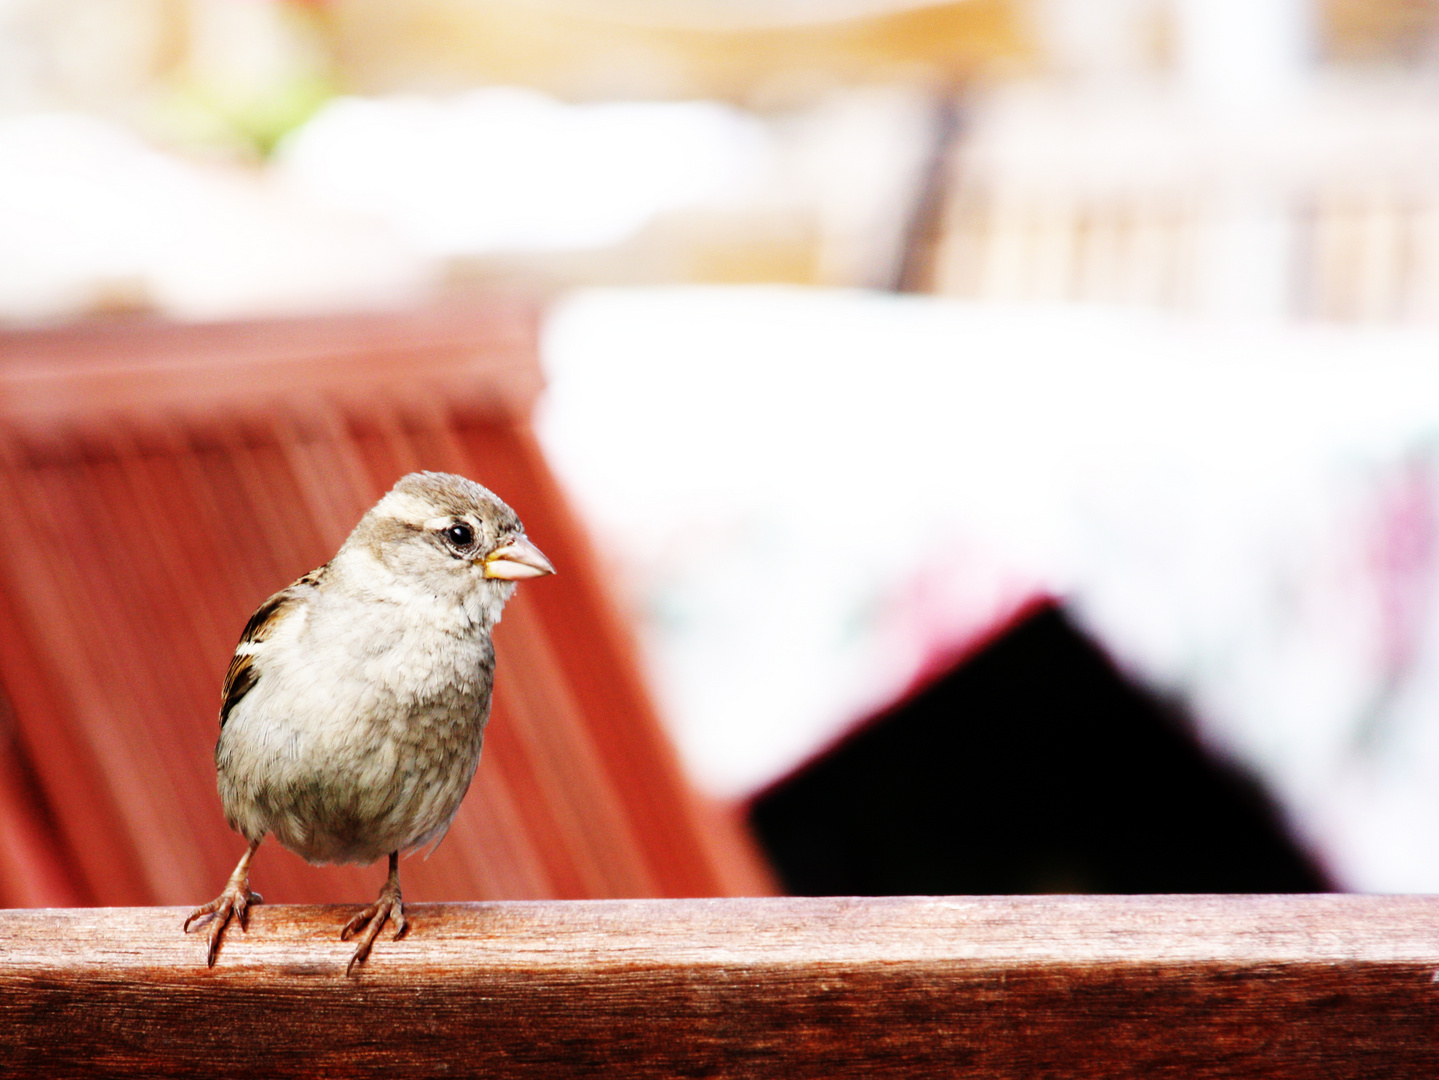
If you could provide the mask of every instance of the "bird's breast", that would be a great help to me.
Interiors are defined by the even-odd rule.
[[[453,633],[429,627],[392,627],[359,635],[339,626],[324,634],[325,621],[314,620],[293,648],[255,654],[258,679],[225,726],[217,753],[222,797],[231,822],[248,837],[271,831],[284,845],[313,861],[368,861],[442,831],[458,807],[477,766],[490,707],[494,656],[488,633]]]

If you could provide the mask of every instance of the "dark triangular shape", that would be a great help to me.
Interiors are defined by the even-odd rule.
[[[916,695],[880,716],[753,802],[750,819],[790,892],[802,895],[963,894],[1058,892],[1272,892],[1325,890],[1325,876],[1285,833],[1276,809],[1253,780],[1204,752],[1181,713],[1129,682],[1058,607],[1044,606]]]

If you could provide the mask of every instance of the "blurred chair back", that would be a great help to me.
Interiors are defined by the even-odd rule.
[[[215,893],[243,848],[221,815],[212,760],[221,678],[247,616],[265,597],[329,558],[361,515],[401,474],[421,468],[462,473],[490,487],[513,505],[560,573],[519,590],[497,632],[498,676],[492,720],[478,777],[439,853],[406,866],[406,897],[414,900],[715,895],[769,892],[767,872],[737,822],[688,790],[642,685],[631,640],[609,604],[598,565],[538,449],[527,420],[541,383],[537,360],[537,312],[520,299],[488,298],[414,312],[229,325],[179,326],[145,318],[0,336],[0,741],[0,905],[195,903]],[[310,868],[271,842],[256,861],[254,884],[274,902],[367,901],[384,868]]]

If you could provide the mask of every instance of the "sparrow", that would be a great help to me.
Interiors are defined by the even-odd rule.
[[[249,865],[266,834],[312,863],[370,863],[387,854],[390,873],[375,902],[351,919],[340,934],[344,941],[364,929],[346,972],[365,960],[386,921],[394,922],[396,940],[407,932],[398,872],[399,855],[443,838],[476,772],[490,709],[495,660],[491,633],[519,580],[551,574],[554,566],[528,538],[515,512],[488,489],[459,475],[421,471],[404,476],[360,521],[332,559],[263,602],[247,622],[223,683],[215,759],[220,797],[227,821],[249,844],[220,896],[193,911],[182,924],[186,934],[209,918],[208,965],[213,967],[225,929],[233,917],[247,930],[248,908],[262,899],[249,888]]]

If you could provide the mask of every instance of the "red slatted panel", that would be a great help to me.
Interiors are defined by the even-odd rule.
[[[364,510],[404,472],[427,467],[470,475],[511,501],[561,573],[522,587],[497,634],[499,669],[494,714],[478,779],[437,855],[403,864],[406,897],[412,900],[749,894],[772,891],[771,880],[740,825],[688,791],[638,677],[632,643],[608,604],[597,566],[525,423],[538,386],[534,311],[520,303],[499,301],[414,314],[237,326],[175,327],[142,321],[0,337],[0,684],[12,706],[16,755],[0,772],[0,840],[13,838],[0,862],[0,903],[191,903],[215,894],[243,847],[222,821],[211,758],[221,677],[246,617],[263,598],[329,557]],[[261,847],[252,882],[273,901],[368,901],[384,868],[311,868],[272,842]]]
[[[15,906],[38,907],[65,907],[86,904],[90,899],[80,884],[77,869],[68,858],[29,758],[18,738],[9,704],[0,698],[0,897],[8,897]]]

